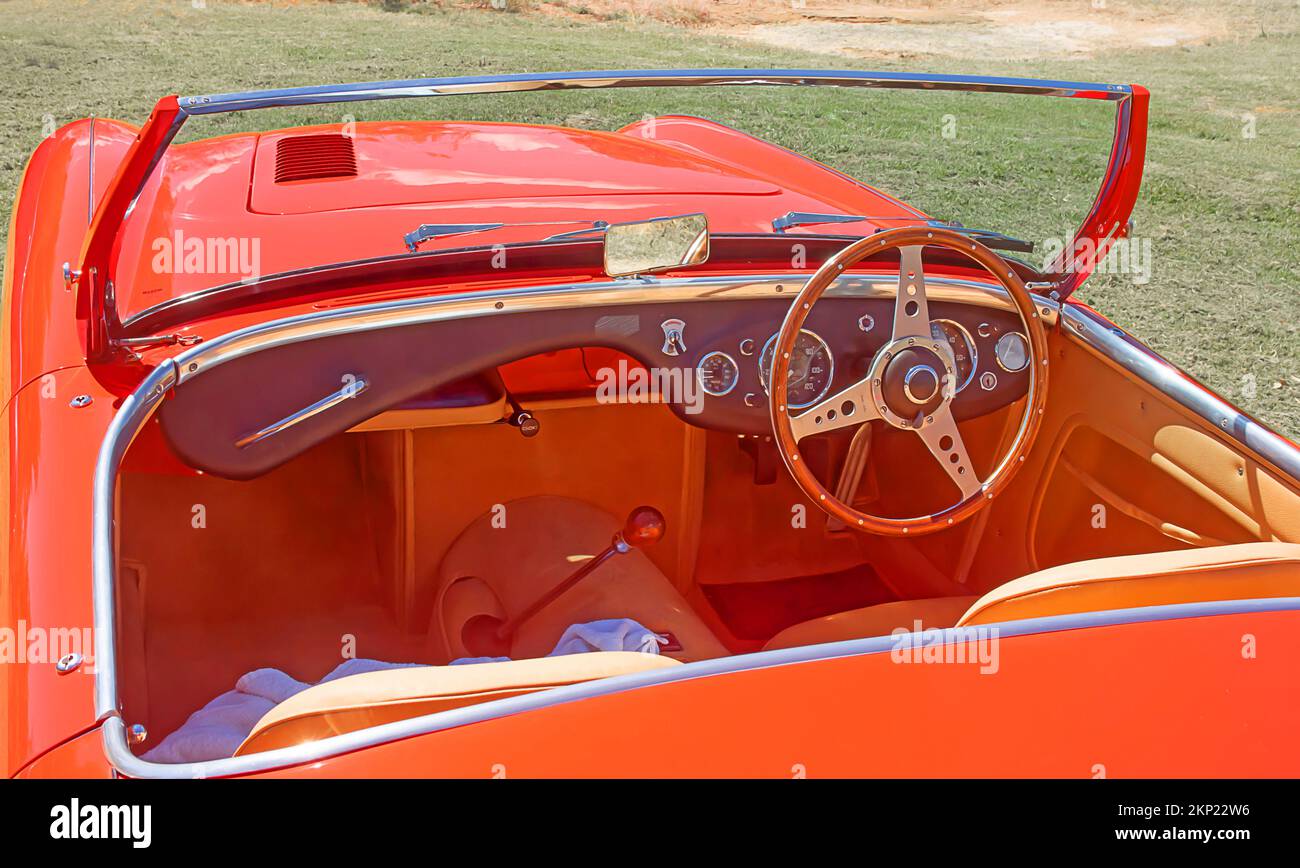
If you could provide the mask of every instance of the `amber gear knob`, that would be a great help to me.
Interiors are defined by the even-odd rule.
[[[621,534],[624,541],[630,546],[637,548],[644,548],[659,542],[665,533],[666,525],[665,519],[660,511],[650,506],[639,506],[630,513]]]

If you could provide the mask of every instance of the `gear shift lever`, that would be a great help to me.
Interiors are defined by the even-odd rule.
[[[496,639],[507,640],[525,623],[593,572],[603,563],[616,555],[625,554],[634,549],[643,549],[657,543],[664,535],[666,524],[662,513],[650,506],[639,506],[630,513],[623,528],[615,534],[609,546],[589,560],[567,578],[542,595],[520,613],[504,622],[496,631]]]

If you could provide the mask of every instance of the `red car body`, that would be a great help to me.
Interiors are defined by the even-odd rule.
[[[495,123],[381,122],[232,135],[168,146],[186,112],[200,114],[209,103],[167,97],[142,127],[97,118],[67,125],[39,144],[16,196],[6,263],[0,382],[3,405],[3,624],[78,629],[113,620],[96,576],[96,474],[104,472],[103,446],[135,392],[191,347],[289,318],[370,305],[551,284],[594,284],[603,278],[590,238],[576,237],[574,257],[501,273],[456,258],[458,249],[501,246],[524,259],[551,235],[690,211],[707,213],[711,233],[740,236],[771,234],[771,215],[794,212],[872,215],[847,234],[926,224],[931,218],[889,195],[798,155],[709,120],[667,115],[609,132]],[[1293,734],[1300,725],[1300,598],[1278,595],[1266,601],[1188,602],[1151,611],[1120,607],[1066,623],[1008,623],[1001,638],[1003,677],[990,681],[963,667],[891,667],[886,643],[833,652],[814,646],[778,659],[759,652],[692,664],[690,671],[558,688],[555,700],[541,705],[485,703],[415,731],[292,763],[228,773],[310,776],[1264,776],[1300,774]],[[52,660],[0,666],[0,760],[10,776],[100,776],[141,771],[105,752],[105,740],[124,745],[124,725],[100,672],[60,672]],[[1140,181],[1146,141],[1146,90],[1096,86],[1070,95],[1116,101],[1120,115],[1107,178],[1078,235],[1099,253],[1125,233]],[[1143,348],[1140,363],[1178,380],[1182,406],[1199,401],[1226,414],[1216,436],[1290,487],[1297,449]],[[354,140],[355,175],[322,183],[290,184],[276,178],[279,140],[344,132]],[[260,238],[257,274],[185,273],[187,239]],[[561,351],[514,364],[508,381],[519,394],[589,384],[586,372]],[[497,230],[433,238],[419,252],[451,264],[435,278],[410,271],[402,236],[418,223],[506,224]],[[731,276],[788,270],[789,263],[761,247],[727,256],[725,239],[694,276]],[[144,432],[130,449],[131,466],[165,474],[195,474],[161,439]],[[1055,302],[1104,329],[1113,325],[1069,297],[1090,266],[1058,270]],[[960,279],[984,279],[969,265],[940,263],[934,273]],[[116,665],[112,647],[99,647],[94,668]]]

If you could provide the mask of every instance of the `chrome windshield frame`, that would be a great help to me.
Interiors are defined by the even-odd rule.
[[[1065,299],[1091,271],[1091,264],[1077,265],[1065,255],[1083,242],[1100,257],[1121,234],[1134,200],[1145,147],[1146,90],[1126,84],[989,76],[852,70],[719,68],[666,70],[606,70],[424,78],[162,98],[155,107],[100,200],[78,258],[77,315],[85,334],[88,361],[101,362],[113,359],[122,327],[114,298],[111,262],[119,231],[188,118],[260,109],[445,96],[620,88],[732,86],[809,86],[997,93],[1108,101],[1117,104],[1115,135],[1106,173],[1090,212],[1050,271],[1064,271],[1057,295]]]
[[[238,92],[185,97],[178,99],[182,113],[195,116],[266,108],[454,95],[626,87],[734,86],[769,85],[855,87],[985,92],[1121,101],[1133,93],[1131,85],[1012,77],[873,71],[808,69],[719,68],[668,70],[607,70],[425,78]]]

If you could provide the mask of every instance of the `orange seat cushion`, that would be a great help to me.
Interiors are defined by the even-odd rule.
[[[980,624],[1077,613],[1173,604],[1300,595],[1300,543],[1249,543],[1072,562],[1024,576],[993,589],[973,604],[957,625]]]
[[[1059,615],[1172,604],[1292,596],[1300,596],[1300,543],[1260,542],[1078,561],[1044,570],[1007,582],[979,598],[966,596],[900,601],[839,613],[798,624],[784,630],[766,644],[765,650],[892,634],[897,628],[922,629],[984,624]]]
[[[680,665],[678,661],[659,655],[622,651],[582,653],[552,657],[448,666],[428,666],[394,669],[358,674],[315,685],[278,704],[261,718],[234,755],[238,756],[290,746],[382,724],[580,682]]]

